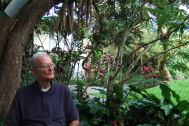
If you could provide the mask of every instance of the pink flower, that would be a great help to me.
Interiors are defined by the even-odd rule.
[[[85,63],[84,66],[85,69],[90,69],[90,63]]]

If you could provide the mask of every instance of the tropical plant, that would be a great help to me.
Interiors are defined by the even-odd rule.
[[[85,61],[84,59],[83,67],[85,63],[90,63],[90,69],[86,69],[87,72],[94,72],[96,80],[100,79],[100,86],[104,86],[107,87],[107,94],[112,95],[111,91],[114,83],[123,88],[127,83],[127,81],[133,77],[140,69],[150,63],[153,67],[155,72],[159,73],[165,82],[173,79],[168,70],[166,63],[171,55],[171,50],[175,49],[188,44],[188,40],[182,41],[178,45],[174,45],[170,38],[177,37],[184,34],[184,30],[188,27],[188,21],[186,20],[188,16],[183,10],[179,9],[179,5],[176,5],[176,1],[170,1],[172,2],[164,1],[162,3],[154,1],[119,1],[101,1],[100,4],[94,2],[94,9],[93,13],[95,18],[94,17],[92,28],[88,37],[92,44],[87,48],[92,50]],[[136,80],[137,84],[141,84],[145,79]],[[109,97],[107,97],[107,103],[109,103]],[[176,16],[179,12],[180,16]],[[97,84],[95,81],[93,84]]]
[[[87,125],[90,126],[94,125],[99,126],[118,126],[116,125],[122,126],[129,125],[144,126],[148,125],[151,126],[155,125],[168,126],[183,126],[188,125],[188,121],[189,112],[188,101],[184,100],[181,101],[179,96],[165,83],[161,83],[160,86],[163,98],[161,99],[157,98],[154,94],[149,94],[146,90],[141,88],[137,88],[134,86],[125,87],[124,89],[120,88],[118,85],[114,85],[112,92],[113,92],[113,96],[110,96],[103,91],[105,90],[100,90],[102,94],[106,94],[110,99],[110,104],[108,104],[99,98],[89,99],[86,101],[76,101],[77,107],[80,113],[81,121],[81,126]],[[129,95],[134,92],[140,95],[138,99],[134,99]],[[172,102],[172,99],[175,99],[175,103]]]
[[[147,90],[140,89],[140,90],[133,87],[131,87],[131,90],[138,93],[142,96],[142,98],[136,101],[131,100],[130,103],[132,103],[132,105],[128,106],[128,110],[126,115],[125,118],[125,124],[130,125],[139,125],[137,124],[144,125],[153,125],[170,126],[168,125],[175,126],[181,126],[188,125],[188,115],[189,113],[187,104],[189,103],[188,101],[184,100],[180,101],[180,97],[172,90],[170,88],[166,83],[161,83],[160,88],[162,92],[163,99],[159,99],[153,94],[149,94],[145,91]],[[172,101],[173,97],[176,101],[176,103],[173,103]]]

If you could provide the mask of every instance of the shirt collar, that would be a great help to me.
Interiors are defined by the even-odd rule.
[[[39,84],[38,84],[37,80],[33,83],[34,87],[35,94],[40,94],[45,93],[51,95],[53,94],[55,86],[54,88],[54,82],[51,81],[51,85],[50,89],[46,92],[44,92],[39,88]]]

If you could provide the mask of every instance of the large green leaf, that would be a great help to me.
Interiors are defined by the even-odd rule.
[[[160,83],[160,88],[162,92],[161,93],[165,100],[166,99],[170,101],[171,101],[171,90],[169,86],[169,85],[162,83],[161,85]]]
[[[81,111],[89,110],[90,108],[89,104],[86,103],[88,102],[80,102],[82,103],[77,103],[76,105],[78,110]]]
[[[171,90],[172,94],[172,96],[176,99],[177,103],[180,102],[180,96],[178,94],[177,95],[175,91]]]
[[[170,111],[171,113],[172,107],[169,103],[168,105],[162,105],[161,108],[162,109],[164,110],[165,115],[169,115]]]
[[[140,94],[145,98],[147,98],[147,95],[142,92],[143,90],[144,92],[144,89],[140,89],[135,87],[135,86],[130,85],[129,88],[130,86],[131,91],[133,91]]]
[[[97,90],[102,94],[106,94],[106,91],[103,89],[97,88],[93,88],[91,89]]]
[[[179,111],[180,109],[180,112],[182,112],[186,110],[189,112],[189,101],[185,100],[183,100],[179,102],[176,107]]]
[[[113,87],[113,93],[115,93],[117,97],[122,98],[123,98],[123,91],[121,87],[119,85],[115,84]]]

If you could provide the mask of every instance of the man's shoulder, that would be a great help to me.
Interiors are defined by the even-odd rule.
[[[32,90],[33,88],[33,84],[31,84],[24,86],[20,86],[18,90],[17,89],[17,93],[27,92]]]
[[[69,90],[68,86],[64,84],[55,82],[52,82],[53,86],[54,87],[61,90]]]

